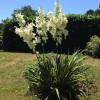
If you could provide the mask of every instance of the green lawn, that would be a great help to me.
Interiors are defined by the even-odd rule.
[[[35,55],[26,53],[12,53],[4,52],[0,52],[0,100],[36,100],[36,98],[32,99],[32,97],[31,96],[27,96],[28,86],[28,85],[24,78],[23,77],[23,72],[25,68],[26,68],[28,64],[34,62],[36,58]],[[88,57],[88,59],[84,62],[88,65],[89,65],[91,71],[94,78],[96,82],[97,89],[96,93],[93,94],[95,95],[90,96],[88,100],[100,100],[100,59],[94,59],[90,57]]]
[[[23,72],[25,68],[28,65],[26,64],[32,63],[32,62],[35,58],[35,56],[31,54],[19,53],[12,53],[4,52],[0,52],[0,100],[32,100],[32,97],[30,96],[26,96],[28,84],[26,82],[23,77]]]

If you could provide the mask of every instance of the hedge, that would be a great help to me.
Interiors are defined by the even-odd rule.
[[[91,16],[87,15],[89,16],[83,15],[69,15],[68,18],[69,21],[68,26],[69,35],[67,41],[64,46],[73,50],[76,49],[84,49],[86,45],[87,42],[90,41],[90,37],[94,35],[100,36],[100,16]]]
[[[2,27],[3,29],[3,25],[4,24],[0,23],[0,51],[2,49],[3,39],[3,34],[2,29],[3,31]]]
[[[77,15],[73,14],[71,15],[67,15],[68,20],[69,22],[67,26],[68,32],[69,30],[69,35],[68,35],[66,40],[63,39],[62,44],[62,50],[59,52],[63,52],[65,53],[70,51],[71,52],[75,51],[75,50],[79,49],[83,50],[86,46],[87,42],[89,41],[91,36],[95,35],[100,36],[100,16],[96,16],[84,15]],[[46,45],[45,43],[45,48],[46,52],[55,51],[56,51],[57,46],[56,48],[55,45],[49,33],[49,40],[48,40]],[[42,50],[40,43],[37,47],[37,50],[42,51]],[[60,47],[57,48],[60,49]]]
[[[24,41],[23,43],[23,39],[18,36],[15,32],[15,26],[18,26],[18,23],[14,20],[5,20],[3,30],[3,49],[6,51],[23,52],[31,52],[31,51],[28,46]]]
[[[69,22],[67,26],[67,30],[69,31],[69,35],[68,35],[66,40],[63,39],[62,44],[62,50],[60,51],[65,52],[70,51],[72,52],[78,49],[82,49],[83,50],[85,48],[86,44],[90,39],[91,36],[95,35],[100,36],[100,15],[96,16],[86,15],[77,15],[73,14],[71,15],[67,15],[68,20]],[[14,31],[14,27],[16,24],[16,22],[14,21],[10,21],[9,23],[5,25],[4,32],[4,40],[3,38],[4,44],[4,49],[9,50],[24,51],[28,51],[29,49],[25,43],[21,41],[23,40],[19,38],[20,37],[16,35]],[[59,47],[55,47],[55,44],[50,34],[48,32],[48,38],[49,38],[46,44],[45,45],[45,52],[56,51],[56,48],[61,48]],[[36,50],[40,50],[38,51],[42,52],[41,45],[42,44],[39,44],[36,46]]]

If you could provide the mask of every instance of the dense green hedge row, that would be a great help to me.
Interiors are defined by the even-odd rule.
[[[11,51],[24,52],[29,52],[30,50],[28,46],[24,41],[23,43],[23,39],[18,36],[15,32],[15,26],[18,26],[18,24],[15,20],[11,20],[7,19],[9,20],[5,20],[3,24],[4,24],[3,29],[3,49],[7,51]]]
[[[3,24],[0,24],[0,49],[2,49],[3,40],[3,36],[2,32]]]
[[[81,48],[79,49],[84,49],[84,46],[85,48],[87,42],[89,41],[91,36],[95,34],[96,35],[100,36],[100,16],[93,16],[79,15],[69,15],[68,18],[69,22],[68,27],[69,34],[66,44],[67,42],[68,48],[74,49]]]
[[[89,16],[85,15],[76,15],[72,14],[74,15],[70,15],[66,16],[68,17],[68,19],[69,22],[67,28],[69,32],[69,34],[66,40],[63,39],[62,47],[62,51],[65,52],[70,51],[74,51],[78,49],[82,49],[83,50],[85,48],[86,44],[90,39],[91,36],[94,35],[100,36],[100,16],[91,16],[87,15]],[[47,51],[56,50],[55,46],[52,42],[51,38],[49,35],[49,40],[45,46],[45,50]]]
[[[62,44],[62,52],[73,51],[77,49],[84,49],[86,45],[86,44],[90,39],[91,36],[94,35],[100,36],[100,16],[96,16],[82,15],[76,15],[72,14],[74,15],[67,15],[68,20],[69,22],[67,26],[67,30],[69,31],[69,35],[68,35],[66,40],[63,39]],[[7,24],[4,25],[4,29],[3,33],[4,37],[3,40],[4,44],[3,46],[5,50],[9,50],[22,51],[29,51],[29,49],[26,44],[22,41],[22,39],[18,38],[20,37],[16,35],[14,31],[15,28],[13,27],[17,25],[17,22],[15,20],[11,20],[5,23]],[[49,39],[45,45],[45,50],[46,52],[55,51],[57,47],[55,47],[55,44],[50,34],[48,34]],[[42,51],[41,46],[41,44],[38,44],[36,48],[37,50]]]

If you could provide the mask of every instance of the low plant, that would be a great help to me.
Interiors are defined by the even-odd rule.
[[[27,80],[29,83],[30,88],[31,92],[38,96],[41,100],[79,100],[78,95],[83,96],[83,95],[85,96],[87,92],[87,79],[86,72],[87,68],[86,67],[83,63],[83,61],[86,57],[83,56],[82,53],[76,52],[74,54],[70,56],[66,55],[51,55],[51,54],[39,56],[37,58],[37,62],[36,64],[32,64],[32,66],[31,66],[25,71],[24,75]]]
[[[86,49],[86,53],[95,57],[100,57],[100,37],[99,37],[95,35],[90,38],[90,42],[87,43]]]

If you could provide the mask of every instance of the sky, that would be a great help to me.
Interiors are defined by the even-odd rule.
[[[11,18],[11,14],[12,14],[14,10],[18,9],[24,6],[31,5],[33,9],[38,10],[40,6],[41,7],[47,12],[50,10],[50,11],[54,11],[54,5],[56,0],[1,0],[0,3],[0,22],[4,19],[8,18],[6,17]],[[100,3],[100,0],[60,0],[61,5],[62,9],[65,14],[73,14],[71,13],[78,14],[82,14],[86,12],[86,11],[90,9],[94,9],[94,10],[98,8]]]

